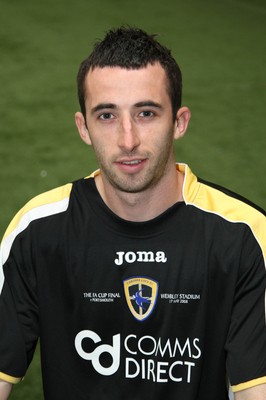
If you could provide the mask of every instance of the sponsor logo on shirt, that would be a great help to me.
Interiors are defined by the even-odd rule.
[[[124,339],[120,333],[112,336],[111,344],[102,343],[101,337],[95,332],[91,330],[83,330],[76,335],[75,340],[75,348],[78,354],[81,358],[90,362],[95,371],[101,375],[108,376],[115,374],[121,368],[123,368],[125,378],[132,379],[139,377],[142,379],[160,383],[166,383],[170,381],[178,383],[183,383],[190,384],[193,379],[193,374],[202,353],[199,338],[193,338],[189,337],[181,339],[177,337],[173,339],[156,338],[150,335],[138,336],[135,334],[129,334]],[[111,358],[110,365],[104,365],[101,357],[103,353],[108,353]],[[88,340],[93,342],[95,346],[93,350],[89,352],[85,344]],[[122,347],[126,357],[122,359],[121,354]]]

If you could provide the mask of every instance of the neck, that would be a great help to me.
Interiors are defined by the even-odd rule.
[[[179,201],[183,201],[182,190],[184,177],[182,173],[175,168],[167,177],[168,178],[157,184],[157,185],[142,192],[136,193],[128,193],[117,190],[106,182],[101,174],[95,177],[96,186],[103,200],[110,209],[118,216],[126,220],[138,222],[148,221],[156,217],[162,213],[167,209]]]

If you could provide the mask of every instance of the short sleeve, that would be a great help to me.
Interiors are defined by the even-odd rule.
[[[33,283],[33,276],[30,258],[30,252],[27,251],[27,238],[19,236],[14,242],[9,255],[3,266],[3,283],[0,298],[0,378],[8,381],[12,383],[18,383],[23,377],[32,359],[38,338],[39,327],[38,326],[38,307],[36,299],[37,298]],[[4,241],[1,246],[5,245]]]
[[[262,383],[266,383],[266,337],[265,314],[265,300],[266,278],[265,264],[261,248],[250,231],[246,236],[241,257],[241,264],[237,284],[235,290],[234,301],[230,326],[226,345],[227,355],[227,369],[230,381],[233,391],[237,391],[249,388]]]

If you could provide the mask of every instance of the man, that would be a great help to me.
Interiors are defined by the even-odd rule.
[[[78,75],[78,89],[81,112],[76,113],[76,124],[82,140],[94,148],[101,169],[88,177],[41,195],[29,202],[13,220],[1,243],[1,259],[3,270],[0,303],[0,357],[1,399],[7,398],[12,384],[21,380],[32,358],[38,337],[40,336],[45,399],[141,399],[228,400],[228,383],[232,385],[236,400],[266,400],[265,276],[266,228],[265,214],[242,198],[220,187],[206,183],[195,177],[187,165],[175,164],[173,140],[184,136],[191,116],[189,109],[181,105],[181,74],[178,66],[168,50],[143,31],[130,28],[121,28],[107,33],[103,41],[97,43],[92,53],[81,65]]]

